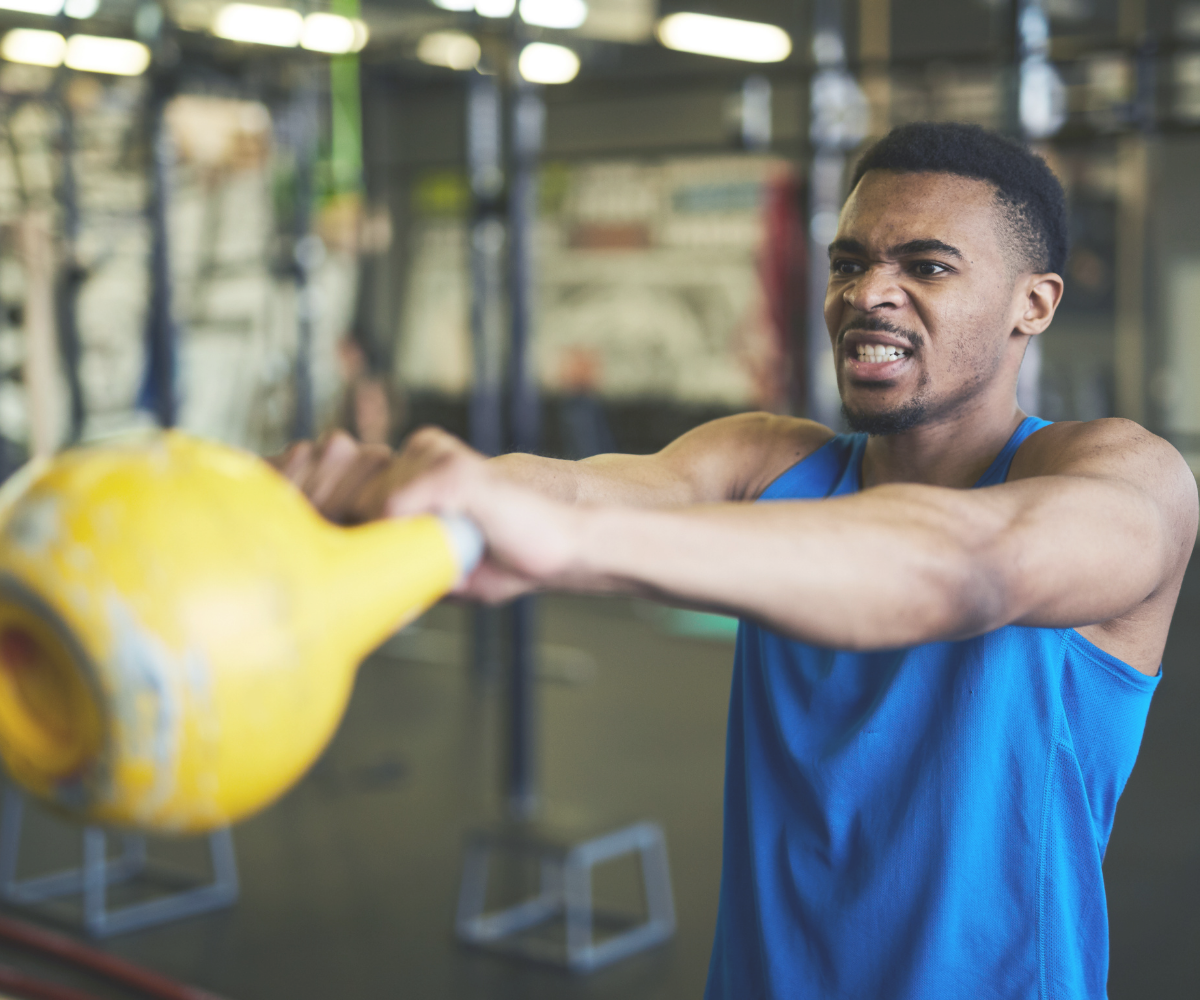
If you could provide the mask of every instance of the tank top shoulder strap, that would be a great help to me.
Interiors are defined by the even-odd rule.
[[[760,496],[760,500],[817,499],[854,492],[859,489],[863,452],[867,439],[867,434],[842,434],[832,438],[815,451],[786,470],[769,485]]]
[[[782,473],[761,493],[760,500],[819,499],[857,492],[861,487],[861,471],[863,455],[868,438],[867,434],[841,434],[832,438],[815,451]],[[1031,416],[1024,419],[988,468],[974,485],[976,489],[1005,482],[1013,459],[1020,445],[1031,435],[1052,422]]]
[[[1001,484],[1006,481],[1012,461],[1021,444],[1035,432],[1052,423],[1039,417],[1027,416],[1013,433],[1005,446],[975,484],[973,488],[978,488]]]

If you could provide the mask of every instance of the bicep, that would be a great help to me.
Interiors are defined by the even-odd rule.
[[[604,454],[577,462],[578,503],[668,507],[752,499],[767,482],[820,446],[832,432],[809,421],[763,413],[744,413],[714,420],[698,426],[651,455]]]
[[[1050,476],[996,488],[1009,508],[1004,529],[987,545],[985,562],[1004,590],[1007,623],[1041,627],[1073,627],[1111,620],[1131,611],[1152,596],[1178,563],[1179,544],[1169,516],[1150,494],[1128,483],[1085,477]]]
[[[1196,536],[1197,505],[1195,480],[1172,446],[1133,425],[1092,428],[1082,425],[1041,456],[1042,473],[1029,468],[1027,477],[981,492],[984,502],[999,500],[1007,506],[1006,526],[991,554],[995,570],[1001,574],[1021,612],[1012,618],[1021,625],[1070,626],[1107,621],[1126,614],[1154,595],[1164,583],[1175,579],[1189,555]]]

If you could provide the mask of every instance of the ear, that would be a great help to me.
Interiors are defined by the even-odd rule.
[[[1063,279],[1056,273],[1025,275],[1014,290],[1016,297],[1017,320],[1014,326],[1015,331],[1025,335],[1036,335],[1041,333],[1050,325],[1062,297],[1064,289]]]

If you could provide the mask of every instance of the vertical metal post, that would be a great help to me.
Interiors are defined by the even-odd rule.
[[[809,382],[806,395],[809,418],[833,428],[839,420],[840,398],[837,385],[833,354],[824,316],[824,305],[828,282],[828,246],[836,232],[845,159],[840,151],[819,148],[814,152],[809,171],[808,251],[807,338],[806,367]]]
[[[531,347],[533,299],[536,291],[533,268],[533,243],[537,214],[537,172],[544,131],[545,105],[538,87],[516,78],[511,131],[512,163],[509,203],[510,245],[509,271],[511,320],[510,343],[510,406],[513,449],[532,452],[538,448],[540,433],[539,401]],[[515,602],[512,609],[512,662],[510,689],[509,811],[516,818],[528,818],[536,808],[536,607],[534,597],[524,597]]]
[[[1047,60],[1049,48],[1049,22],[1039,0],[1015,0],[1013,87],[1009,88],[1014,102],[1015,120],[1019,135],[1027,139],[1040,137],[1054,129],[1051,122],[1036,120],[1048,117],[1050,99],[1048,74],[1053,72]],[[1027,413],[1037,413],[1040,409],[1040,381],[1042,354],[1042,344],[1039,336],[1029,339],[1018,377],[1016,392],[1018,405]]]
[[[1026,140],[1047,139],[1061,129],[1066,117],[1066,91],[1062,80],[1050,59],[1050,22],[1041,0],[1013,0],[1013,60],[1007,96],[1009,126]],[[1026,412],[1036,413],[1040,408],[1040,378],[1042,351],[1041,338],[1035,337],[1028,342],[1017,385],[1017,403]]]
[[[171,427],[178,421],[176,383],[178,330],[173,316],[172,301],[173,295],[168,225],[168,213],[174,154],[173,143],[164,117],[169,95],[166,88],[156,81],[150,107],[150,119],[152,132],[150,201],[148,210],[151,232],[151,287],[146,329],[147,366],[141,401],[146,408],[151,410],[160,426]]]
[[[506,235],[501,199],[504,191],[502,96],[495,76],[472,72],[468,78],[466,101],[468,175],[473,205],[469,236],[469,255],[472,292],[470,315],[474,365],[472,389],[469,404],[470,439],[473,446],[486,455],[496,455],[503,449],[504,433],[502,407],[505,319],[503,311],[504,254]]]
[[[1117,149],[1117,188],[1114,374],[1117,415],[1142,423],[1146,421],[1146,282],[1148,245],[1147,230],[1149,211],[1150,144],[1147,133],[1154,123],[1154,81],[1152,52],[1146,37],[1146,0],[1119,0],[1118,18],[1121,41],[1136,53],[1135,91],[1132,97],[1131,131],[1119,137]]]
[[[312,275],[322,262],[324,249],[319,237],[311,232],[311,212],[314,195],[314,170],[316,157],[319,107],[316,82],[310,70],[301,85],[292,110],[292,122],[295,163],[295,188],[293,261],[296,291],[297,337],[294,379],[295,401],[293,439],[311,439],[316,429],[313,378],[313,343],[317,304]]]
[[[470,320],[473,352],[473,380],[468,406],[470,444],[485,455],[498,455],[504,448],[505,426],[502,402],[507,324],[504,309],[504,256],[507,239],[503,198],[505,185],[503,98],[496,76],[473,71],[468,75],[466,98],[466,148],[468,180],[473,201],[468,238],[469,271],[471,286]],[[471,652],[474,677],[489,680],[499,675],[502,659],[503,612],[482,605],[473,610]]]
[[[812,157],[808,179],[809,191],[808,221],[809,259],[807,343],[807,416],[830,427],[839,423],[840,403],[831,344],[824,320],[824,302],[828,279],[828,246],[835,234],[843,194],[842,189],[847,150],[858,144],[867,133],[869,110],[866,97],[852,76],[846,70],[846,55],[839,0],[816,0],[813,7],[812,55],[815,63],[810,95],[810,142]]]
[[[511,609],[511,628],[512,658],[509,692],[510,703],[507,806],[510,816],[516,819],[527,819],[535,813],[538,803],[536,755],[536,640],[537,622],[535,597],[527,596],[515,600]]]
[[[65,77],[60,75],[58,91],[61,119],[60,144],[60,177],[59,192],[63,215],[63,235],[64,251],[59,271],[56,301],[58,344],[69,394],[69,423],[67,444],[77,443],[82,436],[85,418],[85,405],[80,372],[82,348],[78,325],[78,297],[87,274],[78,260],[78,244],[80,217],[75,167],[75,131],[74,114],[65,93]]]
[[[535,286],[533,275],[533,242],[537,216],[537,171],[544,130],[545,105],[538,86],[517,80],[512,111],[512,169],[509,204],[510,225],[511,387],[512,446],[519,451],[533,451],[538,447],[540,436],[539,402],[531,345],[533,301]]]

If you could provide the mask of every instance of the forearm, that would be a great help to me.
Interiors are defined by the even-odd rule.
[[[676,473],[654,456],[603,454],[579,461],[569,461],[522,453],[509,453],[489,460],[487,465],[508,481],[563,503],[647,507],[678,506],[696,501],[695,490],[685,477]]]
[[[579,491],[579,463],[524,453],[508,453],[491,459],[487,462],[488,467],[510,482],[535,491],[546,497],[564,503],[573,504],[577,502]]]
[[[773,629],[816,644],[841,648],[886,648],[985,630],[1000,612],[997,586],[970,551],[998,529],[996,525],[964,523],[951,494],[944,505],[902,486],[869,503],[855,502],[857,498],[817,503],[721,504],[666,511],[599,508],[581,512],[578,561],[556,586],[583,591],[637,594],[753,618]],[[946,531],[946,522],[958,516],[958,531]]]
[[[1062,478],[1051,485],[1014,484],[985,491],[962,491],[912,485],[892,485],[829,501],[696,506],[676,511],[644,511],[601,508],[579,511],[579,541],[573,566],[555,585],[577,590],[633,593],[720,610],[758,620],[773,629],[816,644],[839,648],[888,648],[976,634],[1013,622],[1043,626],[1072,626],[1107,620],[1147,597],[1162,568],[1145,554],[1160,548],[1155,521],[1132,504],[1123,510],[1113,503],[1108,524],[1113,534],[1101,541],[1078,515],[1089,484]]]

